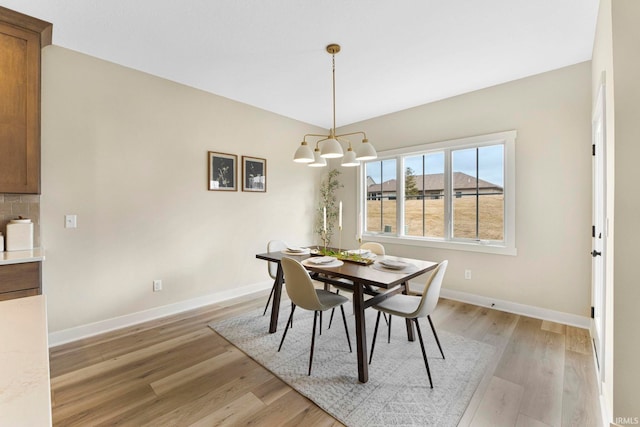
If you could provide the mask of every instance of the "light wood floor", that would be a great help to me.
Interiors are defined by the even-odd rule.
[[[263,306],[267,296],[262,294],[214,305],[53,348],[50,353],[53,417],[55,426],[127,425],[132,426],[198,426],[239,425],[274,426],[340,426],[338,422],[231,345],[206,325],[213,320],[228,317]],[[460,422],[460,426],[601,426],[589,331],[453,301],[441,299],[433,316],[436,328],[492,344],[499,349],[499,356],[492,362]]]

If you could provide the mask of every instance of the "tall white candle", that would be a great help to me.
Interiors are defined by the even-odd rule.
[[[326,222],[326,207],[327,206],[323,207],[323,230],[325,233],[327,229]]]
[[[339,228],[342,229],[342,201],[340,201],[339,204]]]

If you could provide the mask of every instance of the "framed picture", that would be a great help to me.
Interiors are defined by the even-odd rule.
[[[237,191],[237,182],[236,178],[237,164],[237,155],[221,153],[208,151],[209,184],[208,189],[211,191]]]
[[[242,190],[252,192],[266,192],[266,159],[257,158],[245,156],[242,156],[243,170]]]

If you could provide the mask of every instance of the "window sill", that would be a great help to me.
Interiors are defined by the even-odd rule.
[[[379,233],[381,234],[367,234],[363,235],[363,240],[382,243],[386,243],[420,247],[427,247],[441,249],[456,250],[485,253],[489,254],[515,256],[517,255],[517,248],[492,244],[460,242],[456,241],[451,241],[431,240],[419,238],[414,238],[406,236],[401,237],[391,234]]]

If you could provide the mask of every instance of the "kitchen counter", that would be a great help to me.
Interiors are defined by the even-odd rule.
[[[44,252],[44,248],[36,248],[32,250],[14,251],[6,252],[0,252],[0,265],[16,264],[20,263],[35,262],[42,261],[45,259]]]
[[[51,403],[46,307],[45,295],[39,295],[0,302],[0,373],[0,424],[10,426],[52,426]]]

